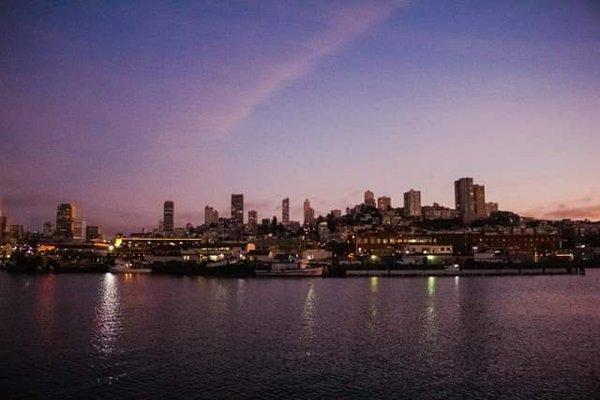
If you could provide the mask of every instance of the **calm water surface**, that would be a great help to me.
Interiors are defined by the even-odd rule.
[[[0,274],[0,386],[2,398],[273,398],[491,398],[598,398],[600,394],[600,270],[589,271],[587,276],[428,278],[270,279],[215,279],[161,276],[116,276],[109,274],[22,275]]]

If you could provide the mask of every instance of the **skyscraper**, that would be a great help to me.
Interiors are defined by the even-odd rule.
[[[473,184],[473,194],[474,214],[478,216],[486,216],[485,197],[485,189],[484,185]]]
[[[241,225],[243,224],[244,220],[244,198],[243,194],[231,194],[231,217],[233,221]]]
[[[284,226],[288,226],[290,221],[289,217],[289,198],[286,198],[282,200],[282,223]]]
[[[256,210],[250,210],[248,213],[248,228],[253,231],[254,230],[257,228],[257,223],[258,219],[257,212]]]
[[[391,208],[391,198],[386,196],[382,196],[382,197],[377,198],[377,206],[379,210],[385,211]]]
[[[73,235],[73,225],[75,221],[75,217],[76,213],[75,208],[72,204],[68,203],[62,203],[57,207],[56,222],[56,230],[59,237],[63,239],[72,239]]]
[[[404,215],[410,217],[421,217],[421,195],[420,191],[416,191],[412,189],[404,193]]]
[[[174,233],[174,201],[164,201],[163,220],[163,231],[166,233]]]
[[[374,194],[372,191],[368,190],[367,189],[364,193],[364,204],[374,207],[376,207],[376,203]]]
[[[216,224],[218,223],[219,215],[217,210],[210,206],[206,205],[205,207],[204,216],[204,220],[205,224],[209,225],[212,224]]]
[[[310,205],[310,201],[307,199],[305,199],[303,206],[304,225],[307,226],[312,226],[314,223],[314,210]]]
[[[473,215],[475,211],[474,201],[473,182],[473,178],[469,177],[459,178],[454,184],[455,188],[455,208],[463,215]]]

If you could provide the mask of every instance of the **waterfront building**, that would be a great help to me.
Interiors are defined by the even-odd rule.
[[[206,205],[205,207],[204,216],[204,222],[206,225],[217,224],[219,219],[219,215],[217,210],[210,206]]]
[[[163,217],[162,224],[163,225],[162,230],[166,233],[174,233],[174,219],[175,221],[174,212],[174,201],[164,201]]]
[[[372,191],[368,190],[367,189],[364,193],[364,204],[374,207],[376,207],[376,203],[374,194]]]
[[[290,208],[289,198],[286,198],[282,200],[282,224],[287,227],[290,223]]]
[[[487,215],[485,205],[485,189],[484,185],[473,184],[473,196],[474,214],[479,217]]]
[[[469,177],[464,177],[456,180],[454,184],[455,188],[455,208],[460,214],[465,215],[473,215],[475,211],[474,200],[473,182],[473,178]]]
[[[243,226],[244,218],[244,194],[231,194],[231,219],[236,223]]]
[[[73,225],[75,220],[76,212],[75,207],[70,203],[63,203],[58,205],[57,209],[56,220],[56,230],[57,234],[60,239],[72,239],[73,235]]]
[[[303,206],[304,225],[307,226],[311,226],[314,224],[314,220],[315,214],[314,210],[310,205],[310,201],[307,199],[305,199]]]
[[[421,195],[420,191],[416,191],[412,189],[405,193],[404,194],[404,215],[408,217],[420,217],[422,213],[421,206]]]
[[[385,211],[391,208],[391,198],[387,196],[382,196],[377,198],[377,208],[382,211]]]

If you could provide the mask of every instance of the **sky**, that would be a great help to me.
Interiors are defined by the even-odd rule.
[[[257,209],[261,219],[281,214],[281,198],[290,197],[292,218],[301,219],[302,201],[308,197],[318,214],[359,204],[366,189],[392,197],[392,206],[401,206],[402,192],[420,189],[424,205],[434,202],[453,207],[453,180],[467,175],[486,186],[486,199],[523,215],[556,219],[568,218],[600,220],[600,3],[593,1],[310,1],[242,1],[37,2],[5,0],[0,7],[0,198],[9,221],[37,230],[45,220],[54,220],[58,202],[76,203],[82,220],[111,232],[156,228],[166,199],[175,201],[176,225],[201,224],[205,205],[216,207],[222,215],[229,215],[230,194],[244,193],[246,210]]]

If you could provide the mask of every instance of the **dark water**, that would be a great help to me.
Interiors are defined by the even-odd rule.
[[[600,398],[600,271],[589,271],[587,276],[428,278],[264,279],[215,279],[156,276],[129,277],[97,274],[28,276],[0,273],[0,385],[2,398],[33,397],[69,398],[366,398],[596,398]]]

